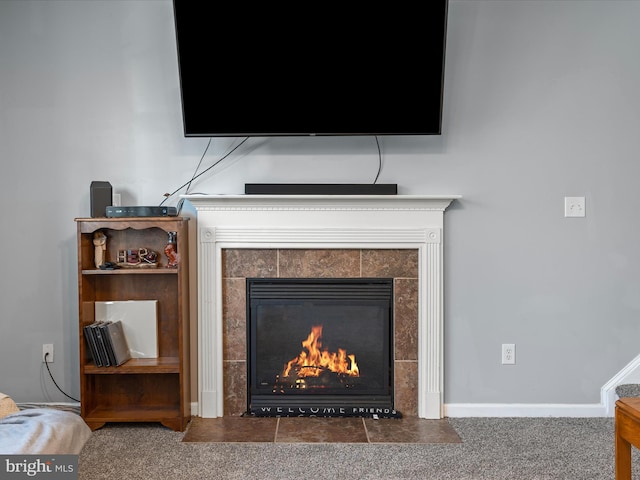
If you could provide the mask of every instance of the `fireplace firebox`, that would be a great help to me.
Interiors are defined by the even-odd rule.
[[[377,278],[302,279],[298,278],[247,278],[247,413],[256,416],[360,416],[401,417],[393,407],[393,279]]]

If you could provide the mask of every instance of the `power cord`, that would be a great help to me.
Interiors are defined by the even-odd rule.
[[[44,362],[48,372],[54,384],[60,392],[70,399],[80,403],[80,400],[74,398],[69,395],[62,390],[57,383],[54,378],[49,368],[47,358],[50,354],[47,352],[44,357]]]
[[[183,184],[171,193],[165,193],[164,196],[165,198],[160,202],[159,206],[162,206],[167,200],[173,196],[183,188],[187,186],[187,190],[191,187],[192,182],[210,170],[228,157],[236,150],[247,141],[251,137],[245,137],[241,142],[234,147],[228,152],[220,158],[214,163],[198,174],[196,176],[196,173],[201,164],[202,160],[206,154],[210,144],[211,138],[208,143],[203,153],[196,169],[191,179]]]
[[[374,180],[373,184],[376,184],[377,182],[382,169],[382,157],[380,145],[379,140],[377,135],[375,135],[375,139],[377,147],[378,153],[378,161],[379,159],[378,165],[378,169],[377,174]]]

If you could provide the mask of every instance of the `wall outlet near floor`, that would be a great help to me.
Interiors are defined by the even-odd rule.
[[[53,363],[54,360],[53,355],[54,351],[53,344],[43,344],[42,349],[42,362]]]
[[[502,344],[502,364],[515,364],[515,344]]]

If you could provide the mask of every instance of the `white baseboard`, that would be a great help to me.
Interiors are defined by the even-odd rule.
[[[456,404],[444,404],[444,413],[446,417],[533,417],[604,417],[608,416],[604,404]]]

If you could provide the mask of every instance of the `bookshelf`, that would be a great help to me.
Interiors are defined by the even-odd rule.
[[[81,415],[93,431],[110,422],[158,422],[176,431],[184,431],[190,419],[189,325],[188,272],[188,219],[180,217],[145,217],[141,218],[77,218],[79,321]],[[82,328],[95,322],[95,302],[122,301],[128,300],[157,300],[157,334],[158,356],[154,358],[133,358],[119,366],[99,367],[94,364]],[[144,248],[157,253],[156,265],[134,266],[105,270],[96,267],[94,236],[97,231],[106,235],[106,244],[103,254],[104,261],[124,265],[121,255],[124,251]],[[168,268],[164,249],[170,233],[175,231],[180,259],[177,268]]]

